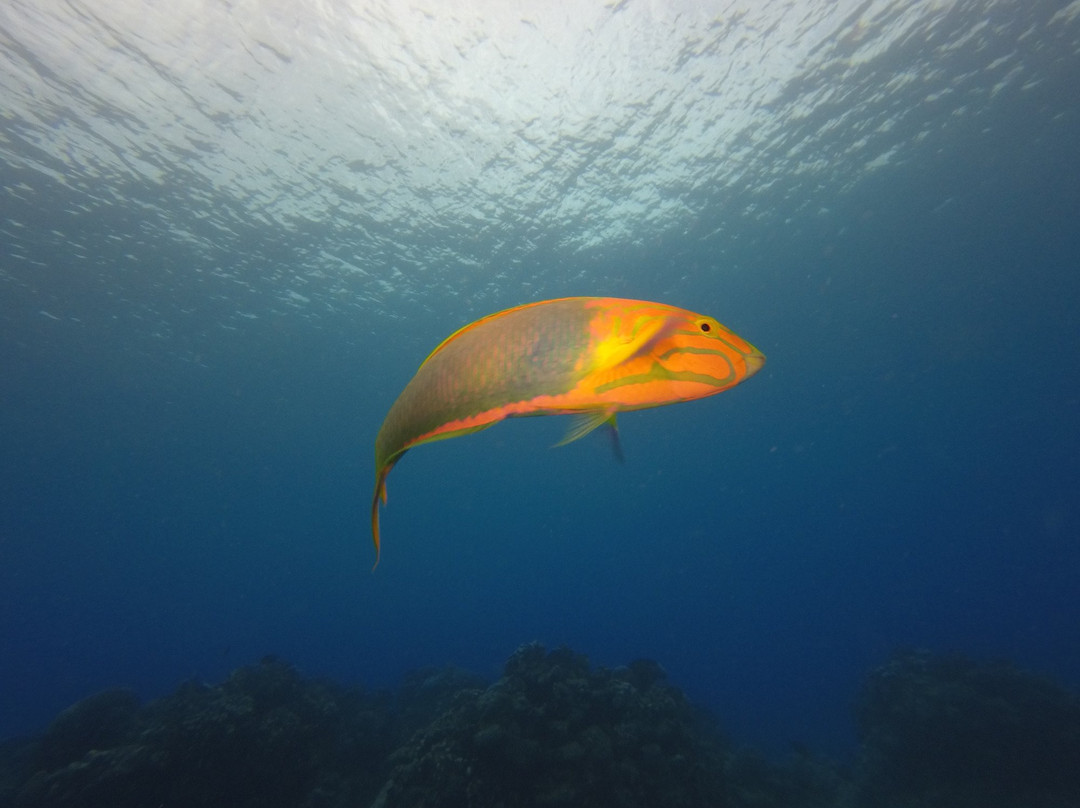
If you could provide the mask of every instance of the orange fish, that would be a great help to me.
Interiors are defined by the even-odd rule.
[[[508,417],[569,414],[577,417],[560,445],[579,439],[601,425],[608,425],[617,443],[616,416],[618,412],[648,408],[710,396],[737,385],[761,368],[766,358],[756,348],[712,318],[664,304],[615,298],[579,297],[535,302],[490,315],[457,330],[433,350],[391,407],[378,433],[375,449],[376,483],[371,516],[377,567],[380,551],[379,504],[386,501],[386,478],[397,461],[416,445],[480,431]]]

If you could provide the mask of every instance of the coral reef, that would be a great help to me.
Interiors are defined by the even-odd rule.
[[[691,705],[655,662],[641,660],[617,669],[595,668],[580,654],[530,643],[511,655],[499,680],[491,684],[452,666],[411,673],[395,692],[368,692],[304,677],[273,657],[238,670],[216,687],[189,681],[168,697],[142,706],[130,691],[110,689],[65,710],[40,737],[0,743],[0,808],[280,808],[532,808],[570,806],[585,808],[901,808],[1075,808],[1080,800],[1080,700],[1056,684],[1006,666],[920,653],[902,653],[870,675],[855,706],[862,747],[851,771],[802,749],[780,764],[724,740],[710,716]]]
[[[29,752],[28,768],[33,772],[14,799],[16,808],[114,806],[118,808],[153,806],[310,806],[364,804],[385,780],[385,758],[394,745],[389,722],[389,695],[368,695],[319,681],[304,681],[291,667],[269,657],[257,666],[238,668],[227,681],[215,688],[188,682],[171,696],[136,711],[130,697],[120,698],[115,691],[94,696],[64,712]],[[95,721],[107,730],[92,731]]]
[[[463,692],[448,711],[394,754],[395,769],[375,805],[432,808],[519,806],[689,806],[724,804],[723,747],[680,692],[666,683],[664,673],[655,663],[642,661],[617,670],[591,669],[586,658],[565,648],[546,653],[544,647],[534,644],[521,647],[508,661],[503,678],[483,692]]]
[[[879,808],[914,805],[947,808],[985,807],[1053,808],[1080,804],[1080,699],[1054,683],[1000,663],[978,663],[960,656],[935,656],[922,651],[899,654],[868,678],[855,709],[861,744],[859,779],[860,806]]]

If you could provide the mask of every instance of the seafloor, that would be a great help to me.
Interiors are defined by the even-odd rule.
[[[517,649],[494,684],[455,668],[423,670],[407,677],[396,691],[373,692],[304,677],[273,657],[239,669],[218,686],[189,682],[169,696],[144,705],[128,690],[103,691],[63,711],[42,735],[0,744],[0,806],[7,808],[71,807],[148,808],[398,808],[523,808],[527,806],[690,808],[1075,808],[1080,805],[1080,698],[1052,682],[1005,665],[907,651],[871,673],[854,702],[860,745],[854,761],[842,765],[799,748],[784,762],[771,761],[726,739],[714,718],[692,705],[655,662],[642,660],[617,669],[593,668],[582,654],[530,644]]]

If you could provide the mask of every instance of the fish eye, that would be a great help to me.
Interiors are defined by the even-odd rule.
[[[707,333],[711,331],[711,326],[709,322],[704,320],[699,323],[700,331]]]

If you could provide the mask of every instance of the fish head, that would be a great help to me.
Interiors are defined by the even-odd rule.
[[[765,363],[765,356],[754,346],[714,318],[671,306],[640,301],[614,301],[607,299],[591,321],[592,341],[589,385],[608,396],[620,408],[639,408],[705,397],[731,388],[757,372]]]
[[[719,392],[728,389],[753,375],[764,366],[766,356],[752,344],[712,317],[687,312],[678,318],[678,327],[672,329],[670,335],[657,343],[654,349],[656,359],[664,363],[665,367],[674,372],[697,374],[714,380]]]

